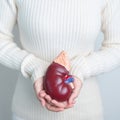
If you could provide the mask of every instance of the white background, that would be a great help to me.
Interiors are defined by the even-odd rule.
[[[119,67],[109,72],[98,76],[98,78],[99,84],[103,101],[104,108],[104,112],[105,120],[120,120],[120,67]],[[0,66],[0,120],[11,120],[12,113],[11,112],[11,106],[12,98],[15,87],[16,81],[17,81],[18,71],[12,70],[1,65]],[[100,34],[97,40],[96,45],[96,49],[98,49],[99,48],[101,44],[100,44],[103,39],[103,35],[101,34]],[[15,43],[16,41],[19,46],[19,36],[17,27],[16,26],[14,30],[15,38]]]

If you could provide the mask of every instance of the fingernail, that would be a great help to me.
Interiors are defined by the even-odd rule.
[[[41,103],[43,108],[45,107],[45,104]]]
[[[40,100],[41,106],[44,107],[45,107],[45,103],[42,102],[42,100]]]

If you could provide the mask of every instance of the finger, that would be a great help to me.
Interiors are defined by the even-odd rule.
[[[43,98],[39,98],[40,101],[42,106],[44,107],[46,103],[46,102]]]
[[[52,99],[49,95],[46,94],[45,97],[44,97],[46,101],[50,104]]]
[[[73,91],[73,92],[70,97],[69,100],[69,104],[70,104],[74,103],[76,98],[78,97],[79,91]]]
[[[69,99],[69,104],[71,104],[75,102],[73,101],[77,98],[78,94],[78,91],[73,91]]]
[[[75,99],[72,104],[68,104],[65,108],[66,109],[74,107],[75,102],[76,103]]]
[[[41,90],[39,94],[40,97],[45,97],[46,96],[46,92],[43,90]]]
[[[41,103],[43,107],[44,107],[46,103],[50,104],[51,98],[50,96],[45,93],[45,91],[42,91],[41,96],[42,97],[39,97]],[[43,96],[43,94],[44,94],[44,95]]]
[[[74,87],[73,83],[69,83],[69,85],[70,85],[73,90],[74,88]]]
[[[34,84],[34,88],[37,90],[42,90],[43,88],[43,80],[41,79],[37,79],[39,80],[36,80]]]
[[[70,105],[67,101],[63,102],[59,102],[55,100],[53,100],[51,101],[53,105],[58,107],[65,108],[65,109],[73,107],[75,103],[71,104]]]
[[[69,104],[69,105],[64,108],[66,109],[71,108],[75,105],[73,104]]]
[[[58,107],[65,108],[68,104],[68,102],[67,101],[63,102],[59,102],[54,99],[50,102],[53,104],[53,105]]]
[[[72,104],[74,102],[75,98],[77,98],[79,94],[81,86],[80,80],[79,82],[76,78],[73,83],[74,87],[73,91],[69,99],[69,104]]]
[[[61,108],[53,106],[47,103],[46,104],[46,108],[51,111],[55,112],[59,112],[64,110],[64,108]]]
[[[38,93],[37,97],[41,103],[44,108],[46,102],[44,98],[44,96],[47,94],[43,91],[40,92],[42,93]]]
[[[38,85],[39,83],[34,86],[35,92],[36,93],[37,97],[41,96],[41,94],[42,94],[42,96],[44,96],[44,94],[43,93],[46,93],[42,90],[42,87],[40,87],[40,85]],[[40,94],[40,93],[42,93]]]

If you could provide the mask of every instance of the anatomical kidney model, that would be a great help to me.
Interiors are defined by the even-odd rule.
[[[73,89],[72,88],[70,84],[72,83],[74,79],[73,79],[72,75],[69,75],[70,65],[70,63],[67,56],[66,52],[62,51],[54,60],[50,65],[48,68],[44,77],[44,80],[43,85],[46,92],[48,94],[52,97],[51,98],[61,102],[64,101],[68,100],[71,94]]]

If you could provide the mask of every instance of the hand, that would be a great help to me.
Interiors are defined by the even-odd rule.
[[[59,102],[53,99],[47,94],[43,88],[43,78],[39,78],[39,79],[35,81],[34,86],[34,90],[35,88],[36,95],[39,101],[41,102],[42,106],[45,106],[48,110],[52,111],[57,112],[63,111],[65,109],[73,107],[73,106],[75,103],[75,97],[76,99],[79,94],[80,90],[82,86],[82,83],[78,78],[74,77],[74,81],[73,83],[74,89],[73,87],[73,92],[70,97],[68,101],[63,102]]]
[[[33,86],[36,94],[37,99],[41,102],[42,106],[45,106],[46,101],[44,99],[45,94],[46,95],[45,91],[43,89],[43,78],[39,78],[39,79],[35,81]],[[40,94],[43,96],[42,98],[40,95]]]
[[[65,106],[67,105],[64,103],[60,103],[54,100],[52,100],[52,98],[47,94],[43,88],[43,78],[39,78],[39,79],[35,81],[34,85],[34,89],[37,97],[40,102],[41,102],[42,106],[47,108],[48,110],[56,112],[63,111]]]
[[[51,100],[51,103],[55,106],[60,107],[64,107],[64,109],[68,108],[73,107],[76,101],[75,100],[78,96],[80,93],[81,87],[82,89],[82,81],[76,77],[74,75],[74,82],[71,84],[70,84],[73,89],[73,91],[68,101],[63,102],[59,102],[55,100]]]
[[[73,91],[68,101],[69,103],[70,104],[75,102],[75,100],[78,96],[80,94],[80,90],[81,90],[83,84],[81,80],[78,78],[74,76],[73,75],[74,80],[73,83],[73,87],[74,85]]]

